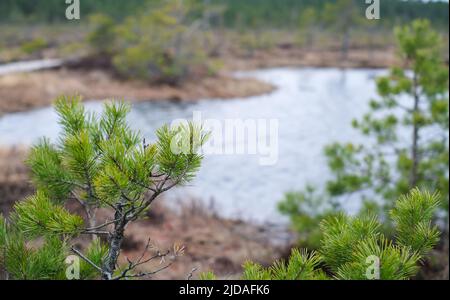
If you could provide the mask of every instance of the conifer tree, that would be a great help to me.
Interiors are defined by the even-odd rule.
[[[323,235],[319,250],[293,249],[288,261],[277,261],[271,266],[267,268],[251,261],[244,263],[242,279],[247,280],[327,280],[331,279],[346,280],[364,280],[371,279],[394,280],[403,280],[412,278],[418,273],[420,263],[439,240],[439,229],[431,224],[432,217],[440,203],[438,194],[432,194],[414,189],[408,194],[399,198],[394,207],[390,212],[390,217],[395,226],[395,237],[391,240],[382,233],[382,224],[376,216],[370,214],[353,217],[341,214],[323,220],[320,225]],[[200,278],[206,280],[212,280],[217,277],[210,272],[201,274]]]
[[[400,58],[404,65],[392,69],[388,75],[377,78],[378,99],[370,101],[370,111],[360,120],[355,120],[352,125],[368,138],[364,144],[348,143],[335,143],[324,148],[332,178],[326,184],[326,190],[321,194],[316,188],[308,187],[302,192],[288,194],[278,207],[282,212],[290,217],[295,228],[299,230],[306,227],[311,233],[306,232],[303,239],[311,244],[317,245],[316,241],[322,234],[317,229],[317,223],[324,217],[342,209],[341,202],[345,197],[353,196],[363,200],[363,211],[369,209],[384,214],[392,208],[395,200],[401,195],[416,187],[433,191],[439,191],[442,196],[442,211],[447,215],[449,199],[449,179],[448,175],[449,155],[449,105],[448,90],[449,82],[448,69],[442,59],[440,35],[432,30],[428,21],[418,20],[409,25],[395,29],[397,38]]]
[[[107,103],[101,116],[86,112],[78,97],[60,97],[55,105],[62,131],[56,144],[44,138],[32,148],[27,162],[31,170],[33,182],[37,189],[36,194],[16,204],[13,212],[8,219],[0,218],[0,261],[9,279],[65,279],[65,258],[71,253],[80,256],[80,278],[85,279],[93,278],[112,279],[143,277],[152,273],[136,273],[135,268],[151,260],[144,255],[136,261],[130,261],[126,267],[117,267],[122,243],[127,225],[143,215],[158,196],[176,186],[185,184],[193,179],[203,158],[198,152],[207,136],[198,125],[192,123],[179,125],[174,127],[164,126],[157,131],[157,141],[153,144],[147,144],[140,134],[127,126],[126,117],[130,107],[122,103]],[[73,245],[74,238],[84,235],[93,236],[92,242],[84,253]],[[76,200],[84,209],[85,218],[67,210],[63,205],[70,200]],[[108,207],[112,212],[111,220],[97,223],[98,208]],[[173,255],[178,255],[182,249],[175,247]],[[153,258],[161,258],[164,254],[159,254]],[[39,246],[40,239],[44,243]]]
[[[208,49],[204,49],[208,40],[206,32],[209,16],[214,7],[196,0],[172,1],[153,0],[145,3],[139,12],[125,18],[123,22],[117,23],[110,17],[102,14],[91,16],[92,30],[88,36],[88,41],[91,47],[92,54],[101,58],[119,75],[125,78],[134,78],[153,83],[164,83],[174,85],[180,85],[186,78],[202,74],[214,74],[216,65],[208,58]],[[215,9],[217,14],[221,10]]]

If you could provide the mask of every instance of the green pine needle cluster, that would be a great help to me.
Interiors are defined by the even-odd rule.
[[[107,253],[107,246],[100,241],[100,239],[95,239],[90,245],[88,249],[86,249],[85,254],[88,259],[96,265],[99,266],[101,265],[103,260]],[[80,260],[80,278],[85,279],[96,278],[98,275],[98,271],[90,264],[84,260]]]
[[[33,244],[23,236],[17,229],[7,225],[4,219],[1,217],[0,225],[2,229],[0,244],[1,255],[0,258],[0,267],[6,271],[6,279],[29,280],[64,279],[64,271],[66,266],[64,262],[66,257],[69,253],[66,246],[66,242],[56,236],[47,236],[40,242],[35,240]]]
[[[49,235],[74,235],[82,228],[84,221],[80,216],[71,214],[61,206],[52,203],[48,197],[43,193],[39,191],[36,194],[18,203],[14,207],[14,211],[11,217],[11,220],[26,237],[33,238]]]
[[[441,203],[437,194],[421,193],[416,189],[407,196],[402,196],[397,202],[395,207],[391,212],[391,217],[396,225],[396,239],[399,245],[406,247],[411,247],[412,250],[422,255],[426,255],[439,240],[439,232],[437,228],[431,224],[434,214]],[[416,199],[421,199],[421,201],[414,200]]]
[[[276,261],[270,268],[265,268],[258,264],[251,262],[246,262],[243,267],[244,271],[242,279],[247,280],[321,280],[326,279],[326,275],[322,271],[318,269],[321,262],[320,256],[314,251],[309,253],[305,250],[293,249],[288,262],[280,261]]]
[[[390,240],[384,236],[381,229],[383,224],[374,216],[367,215],[353,217],[342,214],[323,220],[320,225],[323,232],[323,237],[318,252],[312,251],[293,249],[289,261],[278,261],[268,268],[252,262],[245,263],[242,279],[247,280],[325,280],[329,279],[348,280],[364,280],[371,279],[394,280],[405,280],[414,277],[418,272],[420,262],[434,246],[438,241],[440,233],[436,227],[431,225],[431,220],[440,204],[438,195],[413,189],[408,195],[400,197],[391,211],[391,215],[396,229],[395,240]],[[211,274],[202,274],[201,279],[215,279]]]

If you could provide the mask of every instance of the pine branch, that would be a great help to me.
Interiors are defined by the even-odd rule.
[[[85,256],[78,250],[72,246],[71,249],[72,251],[94,268],[101,273],[102,273],[102,269]]]

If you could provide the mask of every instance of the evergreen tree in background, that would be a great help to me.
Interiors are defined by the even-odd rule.
[[[31,169],[33,181],[37,188],[36,194],[16,204],[9,220],[0,219],[0,264],[10,279],[64,279],[67,266],[64,259],[71,253],[81,257],[80,274],[81,279],[97,278],[118,279],[149,276],[155,272],[134,272],[135,268],[154,259],[160,259],[167,254],[158,253],[150,259],[147,254],[148,244],[141,258],[123,267],[117,268],[122,243],[127,225],[142,216],[159,195],[176,186],[184,184],[192,180],[200,166],[202,158],[197,152],[207,137],[198,126],[193,124],[181,124],[172,128],[165,126],[158,130],[156,143],[147,145],[138,132],[131,130],[125,122],[129,107],[123,103],[105,105],[101,116],[86,112],[78,99],[61,97],[55,105],[62,131],[56,145],[45,139],[33,147],[27,162]],[[75,247],[75,238],[85,235],[92,236],[92,242],[84,253]],[[63,206],[69,201],[77,201],[84,210],[84,217],[70,212]],[[108,221],[97,222],[98,208],[109,208],[112,213]],[[176,257],[183,249],[175,246],[171,256]]]
[[[106,60],[107,65],[112,67],[120,77],[140,79],[147,82],[175,85],[181,84],[183,80],[203,74],[211,74],[215,73],[213,61],[208,55],[207,43],[208,39],[206,32],[213,7],[201,4],[195,0],[188,1],[155,1],[146,6],[138,13],[125,19],[122,23],[116,23],[113,18],[103,14],[92,15],[90,19],[92,30],[87,37],[93,55],[98,58]]]
[[[325,152],[333,178],[326,183],[326,190],[324,194],[316,193],[316,188],[308,187],[302,193],[289,193],[279,207],[281,212],[289,216],[295,229],[303,233],[300,242],[307,241],[316,246],[322,234],[316,227],[319,220],[341,209],[340,202],[344,197],[352,196],[363,198],[365,206],[363,211],[369,208],[380,213],[389,211],[398,197],[416,187],[439,192],[443,195],[442,211],[447,213],[449,200],[448,180],[449,150],[448,129],[449,125],[448,70],[441,58],[441,40],[438,34],[431,29],[428,21],[418,20],[409,25],[395,30],[403,63],[403,68],[393,68],[388,75],[377,79],[379,99],[370,102],[371,111],[361,119],[353,122],[354,127],[360,130],[369,140],[363,144],[344,144],[336,143],[326,147]]]
[[[351,30],[359,25],[363,23],[364,17],[363,11],[360,8],[355,2],[354,0],[338,0],[335,2],[330,2],[325,4],[323,13],[322,15],[326,24],[335,31],[335,34],[341,36],[341,57],[343,60],[347,60],[348,52],[350,47],[351,37]]]

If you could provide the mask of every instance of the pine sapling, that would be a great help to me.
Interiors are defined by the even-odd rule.
[[[0,263],[9,279],[59,279],[65,276],[65,257],[71,252],[81,258],[80,277],[85,278],[118,279],[144,277],[156,272],[136,273],[134,269],[152,260],[144,255],[136,261],[129,260],[127,266],[118,269],[118,261],[127,226],[144,214],[159,195],[175,187],[191,181],[200,167],[202,157],[198,152],[208,136],[199,125],[188,123],[172,127],[164,126],[157,131],[157,141],[153,144],[147,144],[140,134],[129,127],[126,120],[130,107],[122,103],[109,103],[104,105],[104,111],[100,116],[93,113],[86,112],[78,97],[60,97],[55,105],[62,131],[56,144],[44,138],[32,148],[27,163],[31,169],[32,179],[37,189],[36,194],[16,204],[14,211],[8,219],[0,218],[0,249],[2,254]],[[74,238],[84,235],[92,236],[92,242],[84,253],[73,245]],[[80,204],[84,211],[84,218],[67,210],[63,205],[72,199]],[[109,208],[113,215],[108,221],[97,223],[98,208]],[[45,240],[41,247],[30,247],[39,240]],[[183,247],[174,247],[175,256],[183,251]],[[158,253],[153,259],[162,258],[168,253]],[[145,251],[151,247],[147,244]]]
[[[243,267],[244,271],[241,279],[248,280],[327,280],[331,279],[352,280],[382,279],[387,280],[402,280],[409,279],[416,275],[419,269],[419,265],[439,240],[439,230],[430,223],[440,204],[439,195],[413,189],[408,195],[400,197],[390,213],[392,221],[395,225],[395,237],[392,241],[384,236],[381,229],[382,225],[377,217],[368,214],[352,217],[342,214],[331,216],[321,222],[323,237],[318,251],[313,251],[293,249],[288,261],[277,261],[271,266],[267,268],[253,262],[246,262]],[[216,279],[213,273],[205,273],[200,275],[200,279],[211,280]]]

